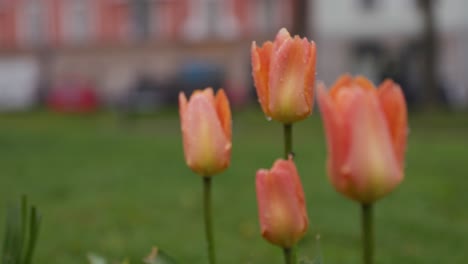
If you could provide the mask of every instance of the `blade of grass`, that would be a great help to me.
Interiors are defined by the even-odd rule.
[[[10,258],[11,260],[11,249],[12,245],[11,243],[13,234],[12,229],[12,213],[13,209],[11,205],[10,204],[7,208],[6,218],[4,236],[3,250],[2,257],[2,264],[7,264],[11,263]]]
[[[13,263],[21,264],[20,263],[21,255],[22,251],[21,232],[21,210],[19,207],[15,207],[14,206],[12,216],[13,214],[12,228],[13,232],[12,241],[13,248],[12,246]]]
[[[27,233],[28,235],[28,225],[27,227],[28,219],[28,205],[27,198],[26,194],[21,196],[20,207],[21,209],[20,214],[21,222],[20,237],[19,237],[21,246],[20,259],[18,259],[19,263],[23,263],[25,254],[26,253],[25,251],[26,247],[25,246],[28,238]]]
[[[31,209],[30,214],[30,221],[28,246],[27,247],[26,253],[23,264],[30,264],[32,260],[32,258],[35,248],[39,232],[41,217],[36,208],[34,205]]]

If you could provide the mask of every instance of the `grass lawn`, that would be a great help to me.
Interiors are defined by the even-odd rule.
[[[87,252],[93,252],[117,259],[129,258],[136,264],[150,251],[151,246],[157,245],[184,264],[206,263],[201,201],[201,179],[190,171],[184,163],[177,111],[166,111],[160,114],[124,121],[109,113],[92,116],[65,116],[46,112],[0,115],[0,225],[4,222],[6,202],[14,200],[24,192],[42,211],[43,221],[35,263],[86,263]],[[412,263],[467,263],[468,252],[468,115],[439,113],[435,115],[417,114],[411,117],[406,175],[403,184],[391,195],[379,202],[376,211],[376,259],[379,264]],[[281,126],[275,122],[267,122],[258,109],[234,113],[233,149],[231,168],[214,179],[214,206],[216,238],[219,264],[258,263],[283,264],[281,251],[265,242],[259,235],[254,180],[256,169],[271,167],[274,160],[282,155]],[[315,250],[315,236],[320,233],[322,254],[326,264],[346,264],[361,263],[359,207],[335,192],[329,183],[324,168],[326,155],[323,132],[319,115],[314,115],[294,128],[296,160],[306,194],[309,217],[311,222],[309,232],[300,245],[299,255],[312,257]]]

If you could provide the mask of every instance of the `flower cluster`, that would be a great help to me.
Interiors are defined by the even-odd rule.
[[[317,100],[323,121],[328,151],[328,160],[326,166],[330,181],[336,190],[349,198],[362,204],[364,223],[369,223],[371,205],[394,190],[404,178],[404,159],[408,129],[406,104],[401,88],[391,80],[386,80],[376,88],[366,77],[359,76],[355,77],[345,74],[328,90],[322,82],[317,85]],[[305,119],[312,113],[314,98],[316,67],[316,46],[314,42],[297,36],[292,37],[286,29],[281,29],[273,42],[268,41],[259,47],[254,41],[251,48],[252,72],[260,105],[265,115],[283,124],[285,128],[285,141],[286,155],[292,150],[292,124]],[[229,166],[231,146],[231,114],[227,97],[221,88],[215,95],[211,87],[201,91],[195,91],[188,100],[182,92],[179,97],[181,123],[186,164],[196,173],[202,176],[207,183],[214,174],[220,173]],[[291,251],[302,237],[306,234],[309,222],[301,179],[291,154],[287,159],[277,159],[270,170],[261,169],[256,172],[256,188],[261,235],[268,241],[284,249],[286,263],[296,263],[294,255]],[[209,246],[210,263],[214,263],[214,244],[210,225],[212,219],[207,219],[207,238]],[[367,245],[368,236],[364,235],[364,248],[366,263],[371,263],[372,255],[372,247]],[[364,224],[364,234],[371,234],[368,226]]]

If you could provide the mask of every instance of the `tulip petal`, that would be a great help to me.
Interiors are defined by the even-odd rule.
[[[216,100],[216,109],[218,116],[219,119],[224,130],[226,136],[229,140],[233,137],[231,136],[232,130],[232,121],[230,108],[228,99],[223,89],[219,89],[216,95],[215,102]]]
[[[353,81],[353,83],[361,88],[365,89],[364,90],[376,92],[376,88],[373,83],[363,76],[357,76]]]
[[[375,93],[366,92],[357,94],[360,98],[354,101],[353,105],[349,110],[353,121],[350,125],[351,141],[350,150],[348,154],[348,159],[345,166],[345,170],[349,170],[353,178],[353,184],[349,186],[350,190],[344,193],[352,198],[364,203],[373,201],[385,195],[393,189],[402,179],[402,175],[392,148],[391,137],[386,123],[384,114],[380,108],[378,99]]]
[[[208,87],[204,89],[200,92],[203,94],[204,94],[206,100],[207,99],[214,105],[215,105],[214,98],[215,100],[214,96],[214,92],[212,87]]]
[[[268,115],[269,114],[268,107],[268,88],[268,74],[270,70],[270,62],[273,45],[274,44],[271,41],[265,42],[261,48],[257,47],[255,42],[252,43],[251,51],[252,63],[252,72],[256,89],[257,95],[259,99],[260,104],[264,113]]]
[[[271,172],[273,174],[277,174],[282,181],[281,186],[288,186],[284,189],[286,189],[287,197],[290,199],[288,204],[294,204],[290,208],[294,210],[292,215],[297,216],[294,220],[295,224],[294,224],[303,235],[308,227],[308,219],[307,215],[305,202],[305,198],[300,178],[296,167],[294,163],[291,158],[288,160],[277,160],[273,166]]]
[[[324,84],[319,82],[317,91],[318,95],[318,101],[325,130],[328,153],[328,158],[327,171],[328,169],[330,179],[338,190],[344,189],[347,183],[347,179],[343,175],[342,169],[345,162],[349,143],[346,139],[347,129],[345,129],[345,123],[342,116],[343,115],[331,96],[327,92]]]
[[[281,46],[282,46],[284,42],[291,39],[291,36],[289,32],[286,28],[281,28],[277,34],[275,38],[274,45],[274,52],[278,51]]]
[[[184,93],[182,92],[180,92],[179,95],[179,113],[182,124],[183,122],[182,120],[187,108],[187,99]]]
[[[256,177],[256,189],[258,206],[261,232],[262,236],[266,236],[268,231],[272,229],[268,226],[270,225],[269,212],[269,203],[270,201],[268,193],[269,189],[267,183],[268,181],[269,171],[265,169],[257,170]]]
[[[305,98],[304,83],[307,59],[305,59],[306,51],[309,51],[309,42],[305,39],[296,38],[285,40],[272,57],[271,66],[269,77],[269,109],[272,114],[279,122],[290,123],[303,119],[310,114],[311,108],[308,104]]]
[[[395,153],[398,159],[401,170],[404,166],[404,160],[408,130],[407,111],[406,103],[401,88],[391,80],[386,80],[379,86],[378,95],[381,106],[386,117],[387,124],[389,128]]]
[[[316,46],[313,40],[310,44],[310,45],[309,49],[305,56],[309,59],[308,60],[305,72],[304,86],[304,90],[305,98],[307,102],[308,105],[312,106],[313,104],[314,87],[316,72]]]
[[[338,79],[331,87],[330,90],[330,96],[335,99],[338,93],[341,89],[346,89],[350,87],[351,87],[353,80],[352,76],[349,74],[342,74]]]

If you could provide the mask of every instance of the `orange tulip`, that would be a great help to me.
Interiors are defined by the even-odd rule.
[[[256,188],[260,223],[262,236],[271,243],[286,248],[290,248],[300,240],[306,232],[308,227],[308,221],[303,190],[297,170],[295,165],[291,158],[288,160],[279,159],[274,163],[273,168],[269,171],[265,169],[258,170],[256,176]]]
[[[263,112],[269,117],[283,123],[288,124],[304,119],[311,114],[313,102],[313,87],[315,79],[316,51],[316,47],[314,42],[309,42],[306,38],[300,39],[298,35],[292,38],[287,30],[283,28],[278,33],[274,42],[268,41],[264,43],[262,47],[257,47],[255,42],[252,43],[251,52],[253,75],[257,93]]]
[[[348,197],[362,203],[370,203],[390,193],[403,179],[404,162],[407,134],[407,110],[403,94],[400,87],[391,80],[386,80],[376,89],[370,81],[363,77],[352,78],[348,75],[343,75],[327,93],[323,84],[318,85],[318,100],[324,123],[329,156],[327,166],[329,177],[336,190]]]
[[[229,166],[231,149],[231,114],[228,100],[224,91],[220,88],[215,97],[212,88],[207,88],[202,91],[198,90],[193,93],[189,101],[182,91],[179,95],[179,108],[184,149],[185,159],[187,164],[193,171],[202,176],[209,177],[224,170]]]

